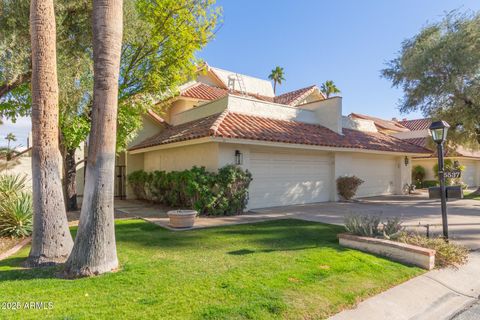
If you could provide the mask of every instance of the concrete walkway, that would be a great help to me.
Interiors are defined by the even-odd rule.
[[[329,319],[333,320],[382,320],[387,319],[392,320],[423,319],[434,320],[451,319],[468,307],[477,303],[480,292],[480,252],[472,252],[468,263],[457,270],[450,269],[435,270],[415,278],[362,302],[354,310],[345,310]]]

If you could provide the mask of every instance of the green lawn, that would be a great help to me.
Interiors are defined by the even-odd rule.
[[[465,192],[464,194],[464,198],[467,199],[480,200],[480,195],[473,194],[472,192]]]
[[[353,305],[362,299],[385,290],[423,272],[417,268],[407,266],[371,255],[339,247],[336,234],[343,231],[341,227],[298,220],[285,220],[180,232],[172,232],[140,220],[125,220],[116,222],[118,252],[122,267],[119,272],[88,279],[68,280],[55,278],[55,269],[26,270],[19,267],[28,253],[28,247],[14,257],[0,262],[0,285],[1,301],[53,301],[54,307],[50,310],[30,310],[12,311],[0,310],[0,319],[280,319],[320,319]]]

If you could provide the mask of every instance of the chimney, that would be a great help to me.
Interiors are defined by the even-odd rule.
[[[315,112],[317,119],[319,124],[337,133],[342,134],[342,97],[336,96],[329,99],[322,100],[313,102],[302,106],[303,109],[308,109]]]
[[[398,122],[398,120],[395,116],[394,118],[393,116],[392,121],[397,122]]]

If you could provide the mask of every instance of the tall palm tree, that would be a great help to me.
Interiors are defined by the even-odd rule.
[[[78,231],[73,249],[66,266],[66,272],[68,277],[78,277],[95,275],[111,271],[118,267],[114,229],[114,173],[115,159],[118,86],[122,33],[122,0],[93,0],[93,48],[94,70],[94,94],[92,112],[92,120],[88,149],[85,188]]]
[[[328,99],[332,94],[336,94],[341,92],[336,86],[332,80],[326,80],[321,86],[321,91]]]
[[[56,60],[56,30],[53,0],[31,0],[30,7],[30,24],[32,68],[31,90],[32,106],[32,155],[33,226],[32,247],[26,264],[33,266],[47,265],[65,261],[70,253],[73,242],[68,226],[60,175],[60,159],[58,129],[58,90]]]
[[[274,94],[276,91],[276,87],[277,83],[280,84],[285,80],[284,75],[284,70],[282,67],[276,66],[275,69],[272,70],[270,75],[268,77],[269,79],[274,81]]]
[[[7,152],[10,152],[10,147],[12,140],[13,142],[17,141],[16,136],[12,133],[8,133],[6,137],[5,136],[5,140],[7,140]]]

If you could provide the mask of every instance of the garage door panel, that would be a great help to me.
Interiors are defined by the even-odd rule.
[[[357,192],[357,197],[376,196],[374,195],[390,194],[394,193],[395,174],[396,164],[395,160],[392,158],[380,158],[355,158],[352,167],[352,174],[365,181],[359,188]]]
[[[459,161],[461,165],[465,166],[465,169],[463,173],[462,171],[462,178],[461,176],[462,181],[468,185],[470,187],[475,187],[476,177],[475,178],[476,172],[476,165],[475,161],[462,160],[464,161]]]
[[[249,208],[256,208],[327,201],[330,197],[331,165],[328,157],[321,154],[304,155],[306,154],[252,152],[250,158],[250,164],[253,180],[250,187],[250,193]]]

